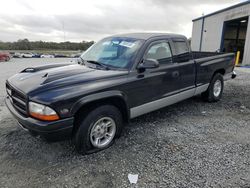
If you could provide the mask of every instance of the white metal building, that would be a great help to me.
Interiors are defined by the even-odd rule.
[[[243,65],[250,65],[250,21],[249,23],[250,15],[250,0],[242,3],[229,7],[207,15],[198,18],[193,20],[193,26],[191,46],[193,51],[211,51],[232,52],[241,51],[240,60]]]

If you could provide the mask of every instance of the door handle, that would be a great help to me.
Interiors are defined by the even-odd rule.
[[[172,77],[179,77],[180,73],[179,75],[179,71],[175,71],[173,72],[172,73]]]

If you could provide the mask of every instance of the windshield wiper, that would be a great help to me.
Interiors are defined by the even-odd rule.
[[[110,68],[106,65],[100,62],[92,60],[83,60],[86,61],[89,63],[93,63],[92,64],[98,65],[106,69],[106,70],[110,70]]]
[[[78,64],[85,65],[85,60],[81,57],[79,57],[79,59],[81,62],[78,61]]]

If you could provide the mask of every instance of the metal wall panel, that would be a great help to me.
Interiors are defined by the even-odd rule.
[[[237,7],[233,9],[228,10],[204,18],[204,25],[201,50],[204,51],[215,51],[219,49],[220,49],[222,38],[224,22],[226,21],[233,20],[238,18],[245,17],[250,15],[250,3],[245,5]],[[198,20],[195,20],[193,23],[192,39],[191,43],[192,45],[192,49],[195,51],[199,50],[199,46],[201,37],[201,32],[202,18]],[[243,64],[250,64],[250,30],[248,26],[245,45],[245,51],[243,60]],[[249,20],[248,25],[249,27],[249,24],[250,20]]]
[[[224,20],[223,22],[222,16],[213,16],[206,18],[204,21],[203,37],[202,41],[202,45],[201,50],[204,51],[215,51],[219,49],[220,48],[222,32],[223,30],[223,26]]]
[[[248,23],[246,38],[244,50],[243,62],[241,63],[244,65],[250,65],[250,15],[248,19],[249,20]]]
[[[191,49],[194,51],[199,51],[200,44],[201,34],[202,24],[202,20],[202,19],[195,22],[193,22],[192,36],[191,45]]]

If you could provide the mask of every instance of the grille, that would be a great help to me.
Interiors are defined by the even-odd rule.
[[[22,115],[26,117],[27,117],[27,97],[22,93],[13,87],[8,83],[6,83],[6,87],[7,91],[8,94],[11,99],[12,104],[15,109]]]

